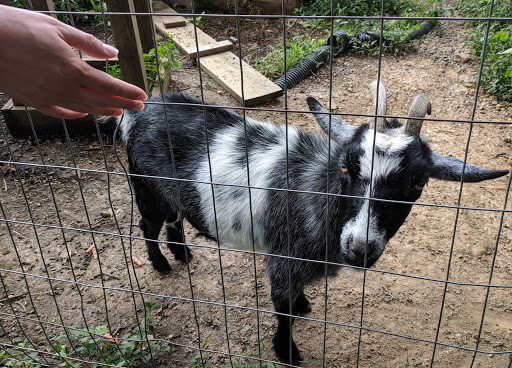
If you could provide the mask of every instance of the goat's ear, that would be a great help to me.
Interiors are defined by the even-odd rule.
[[[347,123],[338,116],[334,115],[330,115],[331,117],[330,137],[337,143],[342,146],[351,140],[357,128]],[[313,115],[316,121],[327,135],[329,135],[329,112],[325,109],[322,106],[317,100],[311,97],[306,98],[310,109],[313,113]],[[321,114],[315,114],[315,112],[321,112]]]
[[[431,177],[443,180],[456,181],[460,181],[463,170],[463,161],[458,159],[442,155],[432,151],[431,157],[432,161],[432,165],[430,173]],[[510,172],[507,170],[490,170],[466,163],[463,180],[465,182],[478,182],[497,178],[505,175]]]

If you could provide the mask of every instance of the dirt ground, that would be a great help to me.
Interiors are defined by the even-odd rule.
[[[269,283],[265,276],[265,256],[218,251],[215,243],[198,236],[193,228],[186,227],[187,242],[195,245],[189,271],[165,250],[173,269],[166,275],[158,274],[148,263],[143,240],[122,238],[114,234],[142,236],[126,177],[121,174],[127,163],[124,147],[118,146],[118,162],[110,135],[102,135],[102,145],[93,131],[90,137],[73,137],[68,145],[64,136],[37,141],[0,136],[0,202],[2,212],[0,230],[0,274],[3,285],[0,289],[0,340],[20,334],[19,322],[31,336],[42,336],[41,321],[49,334],[63,332],[55,325],[77,326],[110,324],[112,333],[121,336],[137,313],[141,317],[141,294],[130,294],[129,289],[141,290],[145,301],[158,302],[162,307],[153,313],[157,338],[164,339],[171,349],[158,358],[163,367],[185,366],[208,335],[208,348],[220,352],[230,352],[258,354],[258,341],[265,347],[262,356],[266,359],[276,359],[270,344],[278,322],[272,312]],[[335,278],[324,281],[308,286],[305,291],[312,304],[311,320],[296,320],[293,337],[310,367],[322,367],[325,334],[325,367],[356,367],[359,350],[359,367],[430,367],[436,336],[435,367],[510,367],[511,355],[499,353],[512,350],[512,231],[509,212],[502,216],[509,176],[495,180],[462,186],[461,206],[499,210],[482,211],[429,206],[434,204],[455,206],[459,198],[460,183],[431,180],[419,201],[424,205],[417,205],[372,270],[362,273],[343,268]],[[434,151],[464,159],[470,125],[443,120],[471,119],[475,94],[474,73],[461,22],[441,23],[417,46],[417,52],[402,56],[382,55],[381,76],[388,90],[388,114],[405,116],[415,95],[423,93],[432,101],[432,117],[439,120],[425,123],[423,129]],[[370,114],[371,100],[367,86],[378,74],[378,57],[347,54],[333,60],[333,108],[337,113]],[[473,124],[469,144],[468,162],[493,169],[510,169],[512,162],[512,127],[508,124]],[[271,38],[280,39],[282,23],[253,19],[242,24],[242,51],[246,54],[266,52]],[[288,109],[307,110],[306,97],[311,95],[327,106],[329,98],[329,67],[323,69],[288,92]],[[474,116],[476,121],[511,122],[512,108],[481,92]],[[197,67],[182,59],[180,70],[173,75],[173,88],[195,97],[201,97]],[[220,86],[203,73],[203,91],[207,102],[231,106],[240,106],[228,93],[219,94]],[[237,36],[236,27],[204,19],[206,31],[218,40]],[[288,122],[309,131],[318,130],[310,113],[289,113]],[[252,118],[285,123],[285,113],[263,111],[247,111]],[[210,353],[209,364],[229,362],[223,353]],[[258,107],[284,109],[284,97]],[[85,251],[94,241],[98,248],[98,260]],[[455,285],[443,283],[447,278],[453,282],[482,284],[482,286]],[[131,265],[131,253],[145,264],[141,267]],[[360,124],[365,118],[346,116],[348,122]],[[478,348],[490,354],[477,354],[472,362],[479,335]],[[323,324],[326,298],[328,324]],[[26,165],[9,165],[9,161],[30,163]],[[6,293],[13,298],[12,304],[6,303]],[[47,171],[39,165],[43,162],[51,166]],[[62,280],[76,280],[80,287]],[[490,282],[501,287],[485,287]],[[18,271],[30,274],[25,279]],[[25,318],[13,319],[12,313]],[[116,173],[106,176],[106,170]]]

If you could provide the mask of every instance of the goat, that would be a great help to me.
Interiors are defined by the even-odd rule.
[[[275,352],[283,362],[298,365],[302,359],[299,350],[291,337],[291,326],[295,316],[304,314],[312,310],[303,290],[306,285],[328,274],[333,276],[341,265],[371,267],[383,252],[386,244],[404,222],[430,177],[444,180],[474,182],[501,177],[509,172],[488,170],[433,152],[420,132],[423,119],[431,108],[430,102],[422,95],[417,96],[410,109],[406,124],[401,124],[397,119],[386,121],[386,96],[384,84],[374,81],[370,86],[374,109],[378,116],[371,123],[356,127],[327,112],[314,98],[308,97],[307,102],[318,124],[329,136],[304,132],[293,127],[257,121],[214,106],[194,106],[197,101],[176,93],[165,94],[163,106],[161,97],[153,97],[143,111],[128,111],[120,124],[128,154],[129,168],[150,260],[157,271],[167,271],[171,267],[159,249],[158,235],[165,221],[168,245],[178,260],[187,262],[191,255],[182,234],[182,220],[186,219],[201,232],[231,248],[266,250],[269,254],[266,271],[270,280],[272,302],[277,313],[278,325],[273,341]]]

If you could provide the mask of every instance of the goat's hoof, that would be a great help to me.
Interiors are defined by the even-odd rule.
[[[193,257],[192,253],[188,247],[186,247],[184,251],[182,250],[175,252],[173,252],[175,259],[185,264],[188,264]]]
[[[277,356],[282,362],[286,364],[290,364],[296,366],[300,366],[300,362],[304,360],[303,359],[295,343],[292,340],[291,353],[290,357],[290,347],[287,340],[284,344],[279,342],[281,339],[274,337],[273,341],[274,345],[274,349]]]
[[[153,263],[153,267],[158,271],[164,273],[168,272],[172,269],[171,268],[167,260],[165,258],[164,260],[160,260],[156,262],[154,260]]]

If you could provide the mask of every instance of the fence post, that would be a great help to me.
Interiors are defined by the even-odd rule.
[[[138,27],[136,16],[131,14],[125,15],[110,15],[110,19],[116,48],[119,50],[119,64],[122,71],[123,79],[128,82],[138,86],[149,94],[148,85],[143,57],[142,47]],[[106,0],[107,8],[109,12],[113,12],[134,13],[135,11],[133,0]]]
[[[136,16],[137,20],[138,28],[143,52],[148,53],[152,49],[156,47],[154,41],[152,28],[154,27],[151,16],[141,15]],[[138,13],[152,13],[152,8],[151,3],[146,0],[133,0],[135,12]],[[147,8],[151,5],[151,9]]]
[[[42,11],[55,11],[55,6],[53,0],[32,0],[31,2],[32,4],[33,10]],[[50,14],[55,18],[57,18],[57,14]]]

